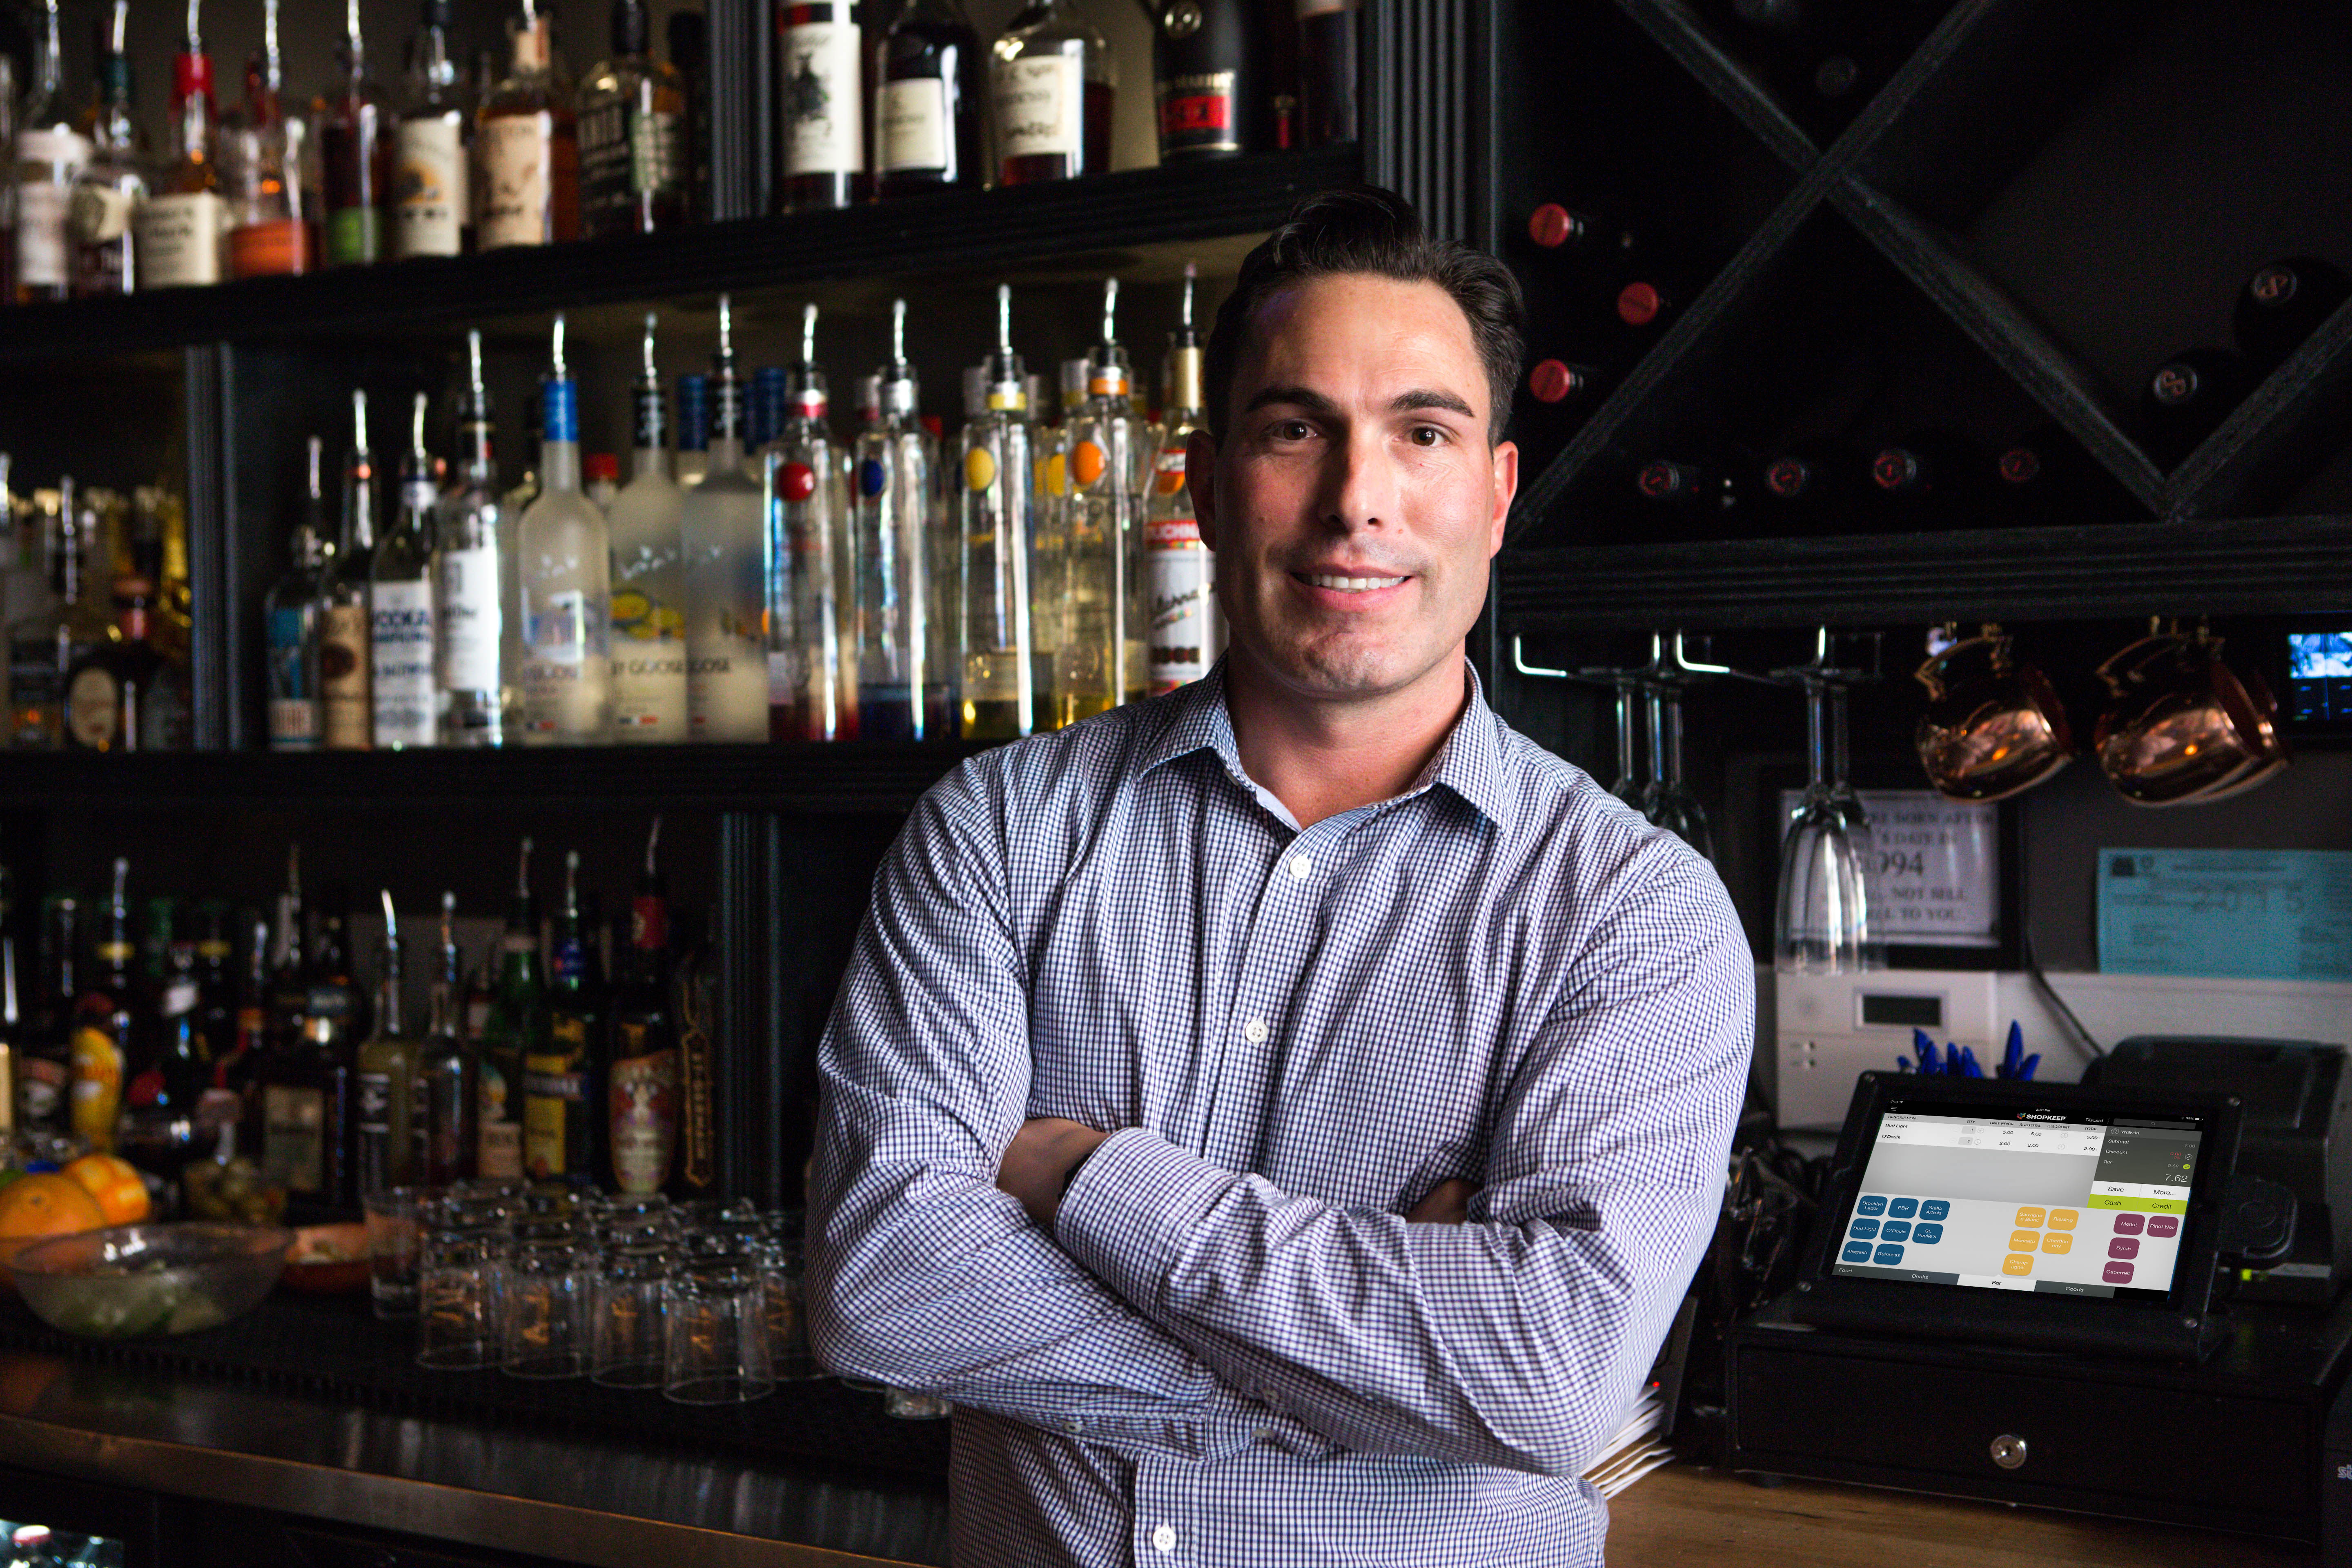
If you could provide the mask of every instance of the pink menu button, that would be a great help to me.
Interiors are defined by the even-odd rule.
[[[2118,1285],[2126,1284],[2133,1279],[2134,1266],[2129,1262],[2114,1261],[2106,1264],[2103,1270],[2103,1279],[2106,1283]]]
[[[2176,1215],[2158,1215],[2148,1217],[2147,1234],[2153,1237],[2168,1237],[2176,1235],[2179,1227],[2179,1219]]]
[[[2129,1213],[2119,1213],[2115,1216],[2113,1228],[2116,1233],[2121,1235],[2137,1235],[2142,1231],[2146,1218],[2143,1215]]]
[[[2130,1258],[2136,1257],[2140,1244],[2137,1238],[2126,1237],[2112,1238],[2108,1249],[2110,1257],[2116,1258]]]

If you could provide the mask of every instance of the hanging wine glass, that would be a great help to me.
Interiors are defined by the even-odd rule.
[[[1790,823],[1782,851],[1775,929],[1777,970],[1791,973],[1845,973],[1880,969],[1885,963],[1883,931],[1874,928],[1872,887],[1875,854],[1868,817],[1848,779],[1847,695],[1851,686],[1867,675],[1832,666],[1827,629],[1822,631],[1811,662],[1777,674],[1801,686],[1806,696],[1810,782]]]
[[[1683,780],[1683,691],[1696,674],[1681,661],[1679,634],[1674,658],[1667,658],[1663,637],[1654,638],[1654,663],[1642,674],[1641,686],[1645,701],[1652,777],[1643,790],[1639,805],[1645,816],[1654,825],[1678,835],[1703,858],[1713,859],[1712,829],[1702,804]]]
[[[1588,675],[1605,677],[1613,688],[1618,772],[1610,792],[1615,797],[1647,815],[1643,800],[1648,783],[1642,777],[1636,745],[1634,698],[1640,685],[1638,670],[1588,671]],[[1653,766],[1657,753],[1654,743],[1652,752]]]

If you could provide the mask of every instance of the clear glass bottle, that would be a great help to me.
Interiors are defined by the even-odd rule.
[[[1104,37],[1076,10],[1074,0],[1046,0],[1022,12],[992,46],[992,92],[1000,160],[999,182],[1009,185],[1107,173],[1117,79],[1115,60]]]
[[[432,459],[424,444],[429,397],[421,392],[413,396],[412,442],[399,472],[400,505],[393,525],[373,552],[370,583],[371,695],[375,748],[395,750],[437,744],[440,702],[436,655],[435,587],[433,567],[438,494]]]
[[[46,0],[43,31],[37,37],[34,75],[15,142],[16,166],[13,172],[15,296],[21,303],[68,298],[72,289],[75,253],[69,216],[71,191],[93,149],[78,127],[63,89],[58,0]]]
[[[691,488],[699,482],[707,469],[710,424],[709,378],[698,373],[680,375],[677,381],[677,437],[675,468],[677,481],[682,488]]]
[[[373,737],[372,668],[368,621],[369,589],[374,549],[374,521],[377,500],[376,478],[367,437],[367,399],[363,388],[352,390],[354,445],[344,476],[342,532],[326,575],[319,622],[322,744],[331,750],[366,750]]]
[[[710,382],[712,426],[705,476],[687,492],[681,514],[688,664],[689,727],[692,739],[704,742],[759,742],[770,735],[765,633],[763,500],[761,487],[745,476],[741,444],[745,404],[732,348],[730,300],[719,296],[719,342]]]
[[[536,0],[522,0],[522,13],[512,35],[512,68],[478,107],[475,153],[478,247],[483,249],[570,241],[580,234],[579,159],[572,96],[554,45],[552,16]]]
[[[146,176],[147,147],[132,107],[133,85],[127,36],[129,0],[115,0],[107,24],[101,29],[97,97],[88,124],[91,139],[91,153],[71,185],[69,220],[74,262],[73,291],[78,297],[128,293],[139,287],[139,263],[133,229],[134,214],[148,194]]]
[[[611,13],[611,57],[592,70],[578,94],[581,224],[586,237],[652,232],[679,226],[688,221],[687,104],[683,79],[674,64],[654,58],[650,45],[650,20],[646,0],[614,0]]]
[[[999,286],[999,344],[982,372],[982,405],[972,412],[961,443],[960,524],[962,616],[961,701],[961,734],[969,740],[1003,740],[1033,733],[1041,715],[1032,615],[1033,430],[1028,415],[1027,376],[1022,360],[1011,346],[1009,286]]]
[[[236,278],[307,273],[314,268],[317,254],[310,232],[316,211],[303,169],[309,154],[309,119],[285,107],[278,37],[278,0],[265,0],[263,48],[247,67],[245,104],[223,127],[222,150],[230,210],[229,269]]]
[[[559,311],[552,331],[552,374],[542,384],[542,492],[521,516],[519,531],[520,605],[526,635],[521,679],[525,745],[603,744],[613,739],[610,629],[610,543],[605,518],[582,490],[576,384],[569,374],[564,353],[565,319]]]
[[[681,521],[686,493],[669,478],[665,392],[655,364],[656,316],[647,314],[645,324],[642,374],[633,387],[635,416],[631,479],[608,510],[613,564],[613,626],[615,740],[623,743],[672,743],[688,740],[689,728]]]
[[[918,383],[905,347],[906,301],[893,302],[893,355],[878,377],[878,414],[858,438],[856,450],[854,519],[856,567],[855,605],[859,730],[864,738],[887,740],[942,739],[952,733],[948,705],[951,689],[943,662],[943,620],[933,586],[937,446],[919,420]]]
[[[324,258],[328,266],[370,264],[387,258],[385,213],[392,180],[393,135],[388,114],[371,76],[362,33],[359,0],[347,0],[346,32],[341,49],[341,79],[316,103],[324,189]]]
[[[814,361],[817,306],[804,306],[803,358],[788,374],[788,413],[777,436],[762,455],[768,538],[766,551],[766,643],[770,739],[820,741],[852,738],[856,734],[855,693],[844,676],[835,542],[845,521],[839,516],[841,458],[829,432],[825,380]]]
[[[477,1175],[485,1180],[513,1180],[523,1175],[524,1063],[529,1057],[541,1049],[547,1027],[545,986],[540,965],[539,917],[528,881],[532,840],[526,837],[520,843],[517,885],[499,944],[499,971],[480,1031],[478,1048]]]
[[[509,626],[509,602],[505,593],[509,553],[492,442],[493,410],[483,382],[480,332],[468,332],[469,376],[461,402],[457,433],[461,449],[455,483],[440,505],[434,548],[433,574],[442,744],[463,748],[510,744],[518,701],[519,639]]]
[[[174,59],[173,121],[174,156],[135,217],[134,233],[142,289],[212,285],[227,278],[228,210],[223,197],[215,121],[214,71],[197,27],[197,0],[190,0],[186,47]]]
[[[477,1142],[476,1120],[479,1091],[474,1052],[464,1028],[465,964],[455,930],[456,894],[443,892],[436,961],[429,998],[428,1025],[416,1064],[414,1115],[422,1119],[415,1130],[416,1178],[426,1186],[444,1187],[474,1175]]]
[[[1064,635],[1056,652],[1055,681],[1058,725],[1068,725],[1142,695],[1146,685],[1145,617],[1141,590],[1143,500],[1134,488],[1145,428],[1132,409],[1130,363],[1114,331],[1118,285],[1115,279],[1105,283],[1103,338],[1089,355],[1087,397],[1066,421],[1068,501],[1064,539]]]
[[[450,47],[454,0],[425,0],[419,25],[409,44],[402,103],[393,138],[392,173],[388,187],[392,253],[401,258],[460,255],[467,247],[474,223],[469,178],[469,110],[467,89]]]
[[[9,698],[12,749],[53,751],[63,744],[68,675],[92,652],[120,634],[100,596],[88,588],[84,570],[87,546],[95,525],[95,515],[79,505],[73,479],[62,477],[58,489],[35,492],[35,506],[44,519],[52,553],[52,581],[59,598],[57,605],[9,626]]]
[[[776,12],[781,153],[778,206],[785,212],[845,207],[861,198],[866,182],[864,48],[859,6],[851,0],[781,0]]]
[[[987,180],[984,128],[985,77],[979,41],[960,0],[908,0],[888,26],[877,53],[874,164],[879,195],[887,199],[950,188],[980,188]]]
[[[373,1028],[354,1051],[354,1163],[358,1196],[364,1198],[415,1181],[416,1176],[415,1087],[423,1042],[412,1037],[405,1026],[403,1005],[404,952],[392,896],[387,889],[382,895],[385,922]]]
[[[1214,595],[1213,557],[1201,536],[1187,481],[1186,455],[1192,434],[1205,427],[1203,345],[1193,323],[1194,268],[1188,262],[1181,323],[1171,336],[1163,374],[1163,421],[1146,502],[1144,580],[1147,597],[1149,692],[1156,696],[1205,677],[1222,648],[1222,628]]]
[[[309,438],[307,509],[289,535],[289,570],[269,589],[265,607],[268,656],[267,720],[271,750],[309,752],[320,749],[323,732],[320,640],[325,570],[329,555],[323,482],[323,441],[318,437]]]

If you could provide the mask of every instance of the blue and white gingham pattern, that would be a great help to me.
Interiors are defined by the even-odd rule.
[[[811,1201],[810,1330],[834,1368],[955,1400],[952,1545],[958,1565],[1597,1564],[1606,1507],[1577,1477],[1636,1391],[1712,1228],[1752,1041],[1752,961],[1722,887],[1706,862],[1496,718],[1478,692],[1416,788],[1304,829],[1243,773],[1218,674],[1172,695],[973,758],[924,798],[886,861],[823,1047],[823,1130]],[[1025,1118],[1053,1115],[1118,1131],[1079,1169],[1050,1236],[992,1184],[1000,1156]],[[1466,1226],[1411,1225],[1400,1216],[1441,1180],[1480,1182]]]

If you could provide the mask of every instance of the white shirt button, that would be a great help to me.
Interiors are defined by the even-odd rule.
[[[1266,1022],[1261,1018],[1254,1018],[1246,1021],[1243,1031],[1244,1037],[1250,1044],[1256,1045],[1265,1043],[1270,1032]]]
[[[1295,881],[1303,881],[1308,878],[1313,868],[1313,863],[1310,857],[1301,854],[1292,857],[1288,863],[1288,868]]]
[[[1156,1550],[1163,1553],[1172,1553],[1178,1545],[1178,1533],[1172,1526],[1164,1523],[1158,1526],[1152,1533],[1152,1543]]]

